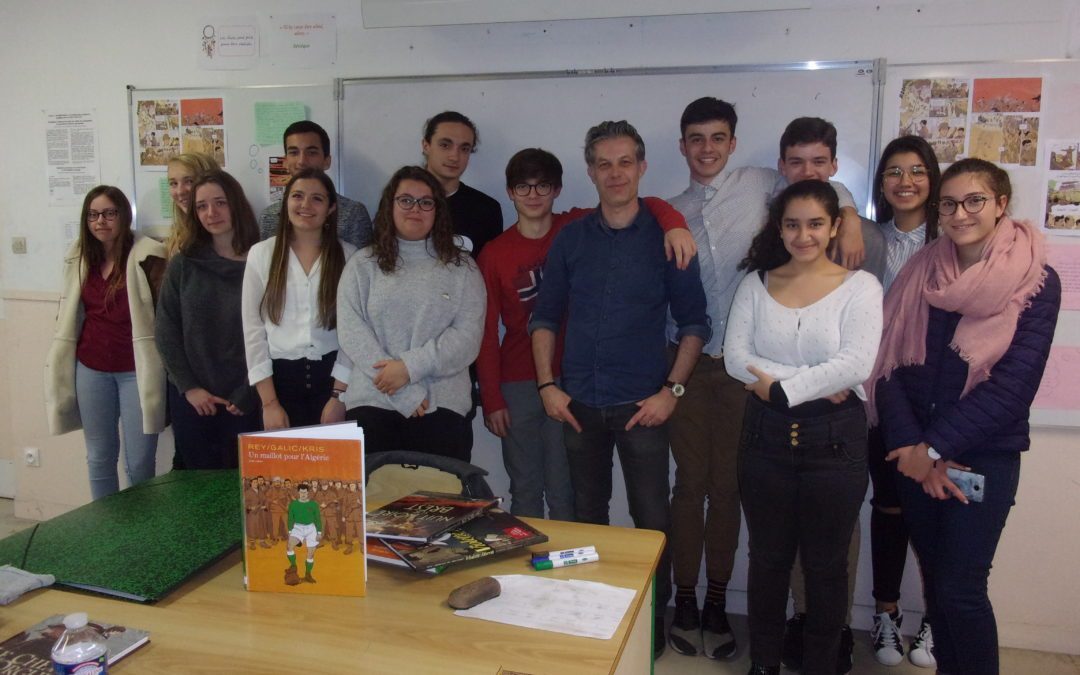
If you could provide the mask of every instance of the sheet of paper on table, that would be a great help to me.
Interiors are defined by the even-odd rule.
[[[635,595],[633,590],[600,583],[578,580],[561,580],[525,575],[497,575],[501,588],[500,596],[469,609],[455,611],[455,615],[597,639],[612,638]]]

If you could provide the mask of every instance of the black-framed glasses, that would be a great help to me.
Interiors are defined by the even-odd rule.
[[[929,174],[926,167],[922,165],[915,165],[906,171],[901,167],[890,167],[883,172],[883,180],[890,182],[900,182],[906,172],[913,182],[921,182],[929,179]]]
[[[401,195],[394,198],[395,203],[403,210],[407,211],[411,210],[417,205],[421,211],[431,211],[435,208],[436,202],[434,198],[428,197],[415,198],[409,195]]]
[[[964,211],[968,214],[973,215],[982,211],[990,198],[984,195],[971,195],[960,201],[946,198],[940,200],[938,206],[938,211],[940,215],[950,216],[957,212],[958,206],[962,206]]]
[[[513,186],[513,190],[516,195],[520,197],[524,197],[528,196],[530,192],[534,190],[538,196],[545,196],[551,193],[553,189],[553,184],[549,182],[541,182],[537,183],[518,183]]]
[[[119,210],[115,208],[111,208],[100,211],[91,210],[87,212],[87,220],[93,222],[101,218],[109,222],[116,221],[119,215]]]

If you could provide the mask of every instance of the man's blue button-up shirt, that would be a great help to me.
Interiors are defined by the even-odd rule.
[[[546,328],[557,334],[565,318],[566,331],[562,370],[562,387],[573,399],[592,407],[607,407],[641,400],[658,392],[669,372],[666,348],[665,326],[669,311],[678,328],[677,337],[696,336],[707,342],[711,332],[697,258],[682,272],[664,258],[664,233],[641,200],[636,219],[626,228],[612,229],[604,221],[599,207],[591,214],[567,225],[555,238],[547,257],[540,291],[528,329]]]

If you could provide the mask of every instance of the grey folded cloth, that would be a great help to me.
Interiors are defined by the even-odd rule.
[[[25,571],[10,565],[0,566],[0,606],[7,605],[17,599],[26,592],[42,587],[49,586],[55,583],[55,576],[48,574],[37,574]]]

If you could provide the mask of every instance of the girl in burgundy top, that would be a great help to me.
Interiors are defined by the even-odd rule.
[[[158,432],[164,423],[163,372],[152,338],[153,302],[140,262],[152,256],[164,257],[164,246],[150,239],[136,238],[131,230],[132,212],[128,200],[117,187],[97,186],[88,193],[83,204],[79,240],[68,257],[57,332],[46,371],[50,425],[55,434],[82,427],[85,433],[92,498],[97,499],[118,491],[119,426],[124,434],[125,466],[130,485],[154,476]]]

